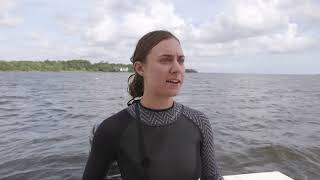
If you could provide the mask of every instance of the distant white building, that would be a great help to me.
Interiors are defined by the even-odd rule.
[[[128,72],[128,67],[124,67],[126,68],[120,68],[120,72]]]

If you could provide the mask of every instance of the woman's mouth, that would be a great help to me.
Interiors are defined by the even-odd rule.
[[[165,82],[175,84],[179,84],[181,81],[177,79],[171,79],[173,80],[168,80]]]

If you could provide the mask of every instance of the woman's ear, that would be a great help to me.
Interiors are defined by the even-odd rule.
[[[136,61],[133,65],[135,72],[137,73],[141,76],[143,76],[144,72],[144,64],[142,62],[138,61]]]

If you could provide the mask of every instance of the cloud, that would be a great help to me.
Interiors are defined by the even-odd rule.
[[[80,34],[82,34],[85,29],[85,28],[87,21],[86,19],[80,16],[75,15],[57,14],[55,17],[56,22],[57,24],[65,35],[70,36],[77,36]]]
[[[113,43],[119,38],[117,30],[119,29],[118,26],[118,25],[113,19],[113,18],[107,15],[104,15],[103,18],[87,31],[86,36],[87,34],[88,39],[91,44],[100,43],[108,44]]]
[[[260,43],[261,47],[261,49],[264,49],[271,52],[280,53],[289,52],[293,52],[301,50],[304,50],[317,45],[317,41],[311,37],[305,36],[301,33],[299,35],[298,29],[298,25],[296,24],[289,24],[287,32],[286,32],[282,34],[273,34],[269,36],[262,36],[258,38],[257,39],[258,43]]]
[[[14,27],[23,22],[23,18],[19,17],[15,17],[10,14],[12,9],[14,9],[16,4],[15,3],[14,1],[6,0],[1,0],[0,3],[0,27]]]
[[[281,32],[269,34],[263,34],[256,36],[234,40],[228,42],[218,43],[212,43],[208,42],[204,43],[200,41],[201,42],[194,42],[187,48],[192,50],[188,54],[189,56],[198,57],[212,57],[232,55],[243,55],[247,54],[268,53],[286,53],[297,52],[305,50],[314,47],[318,46],[318,41],[309,36],[305,36],[305,35],[299,32],[297,24],[289,24],[286,29]]]
[[[176,34],[181,41],[185,53],[192,61],[199,62],[199,59],[210,59],[210,57],[232,56],[262,53],[288,53],[304,51],[312,48],[319,47],[319,19],[320,5],[316,1],[304,0],[234,0],[226,1],[222,9],[204,20],[197,20],[196,25],[189,19],[194,12],[190,12],[189,18],[177,12],[173,1],[165,0],[125,0],[121,1],[113,0],[104,1],[98,0],[92,0],[87,5],[83,5],[71,15],[61,11],[56,12],[55,21],[48,31],[41,29],[33,29],[30,44],[38,49],[43,49],[42,54],[48,53],[48,58],[59,56],[59,57],[84,58],[95,60],[112,60],[116,62],[129,63],[129,59],[139,38],[147,32],[157,29],[166,29]],[[6,0],[0,3],[0,27],[3,19],[1,15],[6,13],[10,20],[15,19],[8,14],[16,5],[10,1]],[[37,4],[37,6],[52,6],[49,4]],[[64,44],[58,46],[55,44]]]
[[[311,21],[310,20],[314,21],[313,23],[318,22],[315,20],[320,20],[320,6],[319,2],[316,1],[318,0],[283,0],[281,1],[277,1],[277,8],[280,9],[292,17],[291,21],[299,20]]]
[[[30,37],[31,40],[30,43],[31,46],[34,46],[40,49],[46,49],[50,48],[51,45],[49,41],[43,33],[37,32],[31,32]]]
[[[301,21],[307,23],[319,18],[319,4],[315,4],[313,1],[297,0],[271,0],[267,1],[259,0],[232,0],[227,3],[226,8],[222,10],[210,20],[195,25],[177,14],[173,3],[168,1],[154,0],[121,1],[111,0],[109,1],[95,1],[93,10],[90,17],[92,21],[85,34],[86,39],[88,43],[88,54],[95,49],[91,47],[103,48],[108,55],[113,55],[119,57],[129,57],[138,38],[147,32],[156,29],[166,29],[172,31],[181,39],[187,55],[200,57],[219,56],[243,54],[268,53],[288,53],[296,51],[300,51],[317,46],[317,40],[312,36],[316,27],[309,23],[310,28],[305,29],[300,21],[295,22],[300,16]],[[99,54],[103,54],[100,50]]]
[[[116,1],[113,0],[109,1],[96,1],[98,7],[95,7],[95,11],[92,18],[95,21],[92,25],[88,30],[86,34],[89,41],[94,44],[101,44],[110,45],[116,43],[120,39],[124,39],[128,40],[135,39],[139,36],[141,36],[147,32],[156,29],[168,29],[172,30],[177,33],[179,33],[179,29],[184,25],[184,20],[176,15],[174,7],[171,3],[158,0],[150,0],[152,1],[143,0],[132,3],[134,1]],[[118,13],[120,12],[126,12],[124,13]]]
[[[312,13],[306,13],[311,9],[319,9],[319,4],[315,4],[310,1],[288,0],[284,1],[272,0],[268,1],[256,0],[239,0],[232,1],[228,4],[227,8],[217,15],[210,21],[204,22],[197,27],[191,26],[190,31],[186,33],[185,39],[188,49],[192,49],[188,54],[192,56],[205,56],[203,57],[246,54],[267,53],[285,53],[298,52],[312,48],[319,47],[319,36],[316,25],[310,23],[308,29],[304,28],[301,22],[296,21],[298,16],[306,22],[318,18],[318,14],[319,10]],[[317,34],[318,37],[313,36]]]
[[[192,28],[191,34],[188,36],[195,38],[195,40],[212,43],[222,43],[230,41],[253,37],[274,32],[275,30],[286,26],[288,19],[286,16],[284,16],[276,9],[274,4],[267,1],[258,1],[240,0],[232,1],[228,4],[227,8],[214,17],[211,21],[205,22],[201,24],[196,28]]]
[[[170,1],[152,0],[122,1],[111,0],[109,1],[94,1],[93,8],[90,17],[90,21],[92,22],[85,33],[85,38],[88,43],[88,54],[94,56],[102,53],[97,53],[92,47],[99,49],[103,48],[105,53],[103,57],[112,57],[116,59],[126,59],[129,63],[129,58],[138,39],[140,37],[147,32],[158,29],[164,29],[169,30],[178,35],[181,33],[186,25],[184,19],[178,16],[175,11],[174,5]],[[82,50],[81,52],[86,52]]]

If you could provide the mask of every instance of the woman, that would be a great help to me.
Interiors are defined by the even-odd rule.
[[[135,51],[131,59],[134,68],[135,74],[129,77],[129,92],[132,97],[133,103],[123,110],[105,120],[101,123],[94,136],[91,150],[83,176],[83,180],[94,180],[103,179],[113,162],[117,161],[121,173],[122,179],[127,180],[195,180],[201,178],[201,180],[219,180],[223,179],[218,172],[214,156],[213,138],[211,126],[207,117],[202,113],[174,101],[172,98],[178,94],[183,83],[185,71],[184,62],[185,58],[178,39],[174,35],[167,31],[154,31],[146,34],[138,41]]]

